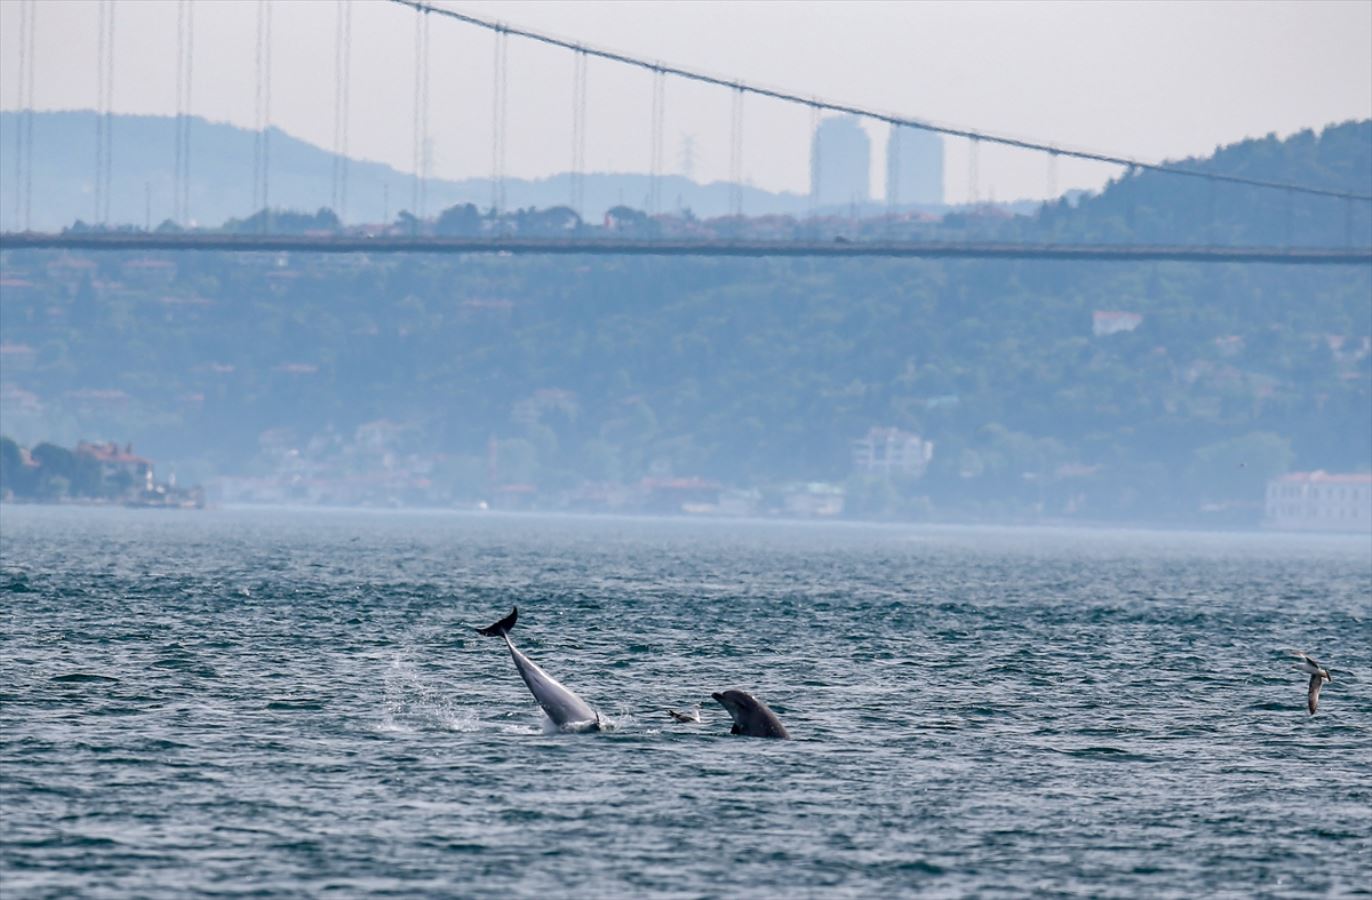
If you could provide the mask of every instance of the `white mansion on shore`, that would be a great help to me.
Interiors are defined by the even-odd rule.
[[[932,442],[924,440],[918,435],[891,427],[872,427],[865,436],[852,442],[852,458],[854,471],[861,475],[887,478],[898,476],[922,477],[933,456],[934,446]]]
[[[1372,532],[1372,473],[1333,474],[1322,471],[1291,473],[1270,481],[1267,486],[1265,527],[1278,530]]]

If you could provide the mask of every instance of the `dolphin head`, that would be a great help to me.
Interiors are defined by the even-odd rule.
[[[746,715],[746,710],[756,707],[756,702],[748,693],[738,690],[725,690],[727,691],[711,693],[711,697],[728,711],[737,722],[741,716]]]
[[[774,713],[761,701],[747,692],[739,690],[728,690],[711,694],[712,698],[728,711],[734,723],[731,733],[758,737],[789,738],[789,734]]]

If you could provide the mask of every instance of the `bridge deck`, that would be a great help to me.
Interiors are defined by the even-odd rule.
[[[1372,264],[1372,247],[1352,248],[1126,245],[1083,245],[981,242],[710,240],[672,240],[584,238],[383,236],[321,235],[162,234],[137,232],[52,234],[0,233],[0,250],[36,249],[343,253],[508,254],[713,256],[758,257],[864,257],[1064,260],[1069,261],[1168,261],[1218,263],[1269,263],[1315,265]]]

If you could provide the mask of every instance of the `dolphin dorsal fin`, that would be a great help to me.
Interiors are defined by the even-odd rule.
[[[510,614],[493,624],[485,628],[480,628],[476,629],[480,635],[491,637],[503,637],[515,626],[518,614],[517,606],[513,608]]]

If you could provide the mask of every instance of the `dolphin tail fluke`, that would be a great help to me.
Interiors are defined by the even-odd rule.
[[[479,634],[490,637],[504,637],[515,625],[518,616],[517,607],[512,607],[511,613],[507,616],[493,624],[485,628],[480,628],[476,629]]]

